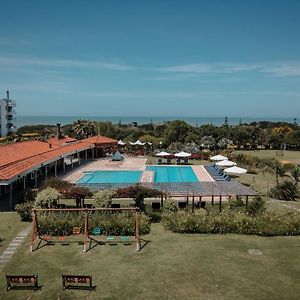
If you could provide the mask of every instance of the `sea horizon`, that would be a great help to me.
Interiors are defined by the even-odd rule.
[[[36,116],[38,115],[30,116],[20,116],[22,115],[16,117],[14,123],[17,128],[27,125],[56,125],[58,122],[62,125],[70,124],[79,119],[84,119],[94,121],[109,121],[115,124],[131,124],[132,122],[136,122],[140,125],[152,123],[156,124],[163,123],[168,121],[177,120],[181,120],[186,122],[191,125],[196,126],[207,124],[212,124],[218,126],[224,124],[225,117],[200,117],[178,116],[151,116],[147,117],[143,116],[126,116],[128,117],[120,116]],[[293,123],[295,118],[293,117],[228,117],[228,125],[236,125],[240,123],[240,122],[248,124],[254,122],[266,121],[273,122],[282,122]]]

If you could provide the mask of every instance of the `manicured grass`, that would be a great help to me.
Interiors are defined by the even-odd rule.
[[[57,245],[45,247],[33,253],[29,253],[28,246],[24,244],[6,267],[1,274],[0,289],[0,299],[7,299],[69,299],[298,299],[300,291],[300,258],[299,249],[300,237],[274,237],[270,238],[253,236],[223,235],[178,234],[165,231],[160,224],[152,224],[152,233],[144,237],[150,243],[139,253],[135,253],[133,245],[99,246],[87,253],[82,253],[82,246],[75,244],[68,246]],[[40,283],[44,286],[40,291],[12,291],[5,293],[4,273],[34,273],[39,274]],[[61,291],[61,273],[92,274],[97,291]],[[253,256],[248,253],[248,249],[259,249],[263,254],[259,256]]]
[[[30,225],[30,223],[22,222],[20,220],[20,216],[13,212],[0,212],[0,240],[2,240],[0,243],[0,254],[2,254],[5,249],[8,245],[17,235],[20,231]]]
[[[288,161],[295,164],[300,164],[300,151],[283,151],[284,156],[278,156],[275,154],[279,151],[275,150],[252,150],[248,151],[236,151],[236,153],[242,153],[247,154],[261,158],[276,158],[281,161]]]
[[[258,171],[258,174],[253,175],[251,174],[245,174],[240,176],[237,180],[244,184],[249,185],[267,200],[273,200],[268,198],[267,197],[267,190],[269,190],[276,185],[275,178],[274,174],[272,174],[265,172]],[[296,198],[296,202],[294,201],[286,201],[274,200],[281,204],[288,204],[288,205],[293,207],[300,208],[300,201],[299,194],[298,192],[298,197]]]

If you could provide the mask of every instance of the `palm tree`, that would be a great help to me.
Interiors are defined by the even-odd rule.
[[[79,138],[86,138],[91,136],[96,135],[96,131],[95,124],[94,122],[88,120],[84,120],[78,119],[78,120],[73,122],[73,126],[72,127],[76,134]]]
[[[297,184],[299,182],[300,174],[300,167],[295,166],[291,171],[291,174]]]

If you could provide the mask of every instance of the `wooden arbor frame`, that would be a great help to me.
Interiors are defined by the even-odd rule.
[[[136,207],[132,208],[87,208],[53,209],[46,209],[38,208],[32,209],[32,234],[30,246],[30,251],[33,252],[33,244],[35,240],[38,236],[38,223],[37,212],[70,212],[75,211],[84,213],[84,232],[83,251],[87,253],[87,245],[89,237],[88,228],[88,212],[93,211],[130,211],[134,213],[135,223],[135,232],[136,252],[139,252],[141,249],[141,245],[139,235],[139,215],[140,213],[139,208]]]

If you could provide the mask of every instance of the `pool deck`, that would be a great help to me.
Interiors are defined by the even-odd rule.
[[[61,178],[71,183],[75,183],[83,176],[86,171],[113,171],[111,170],[119,171],[123,170],[144,171],[146,167],[146,163],[147,159],[146,158],[132,157],[125,157],[124,161],[118,162],[113,161],[106,159],[100,159],[92,161],[77,168],[72,171],[66,175]]]
[[[200,182],[211,182],[215,181],[213,179],[202,165],[191,165],[192,168],[195,174]]]

